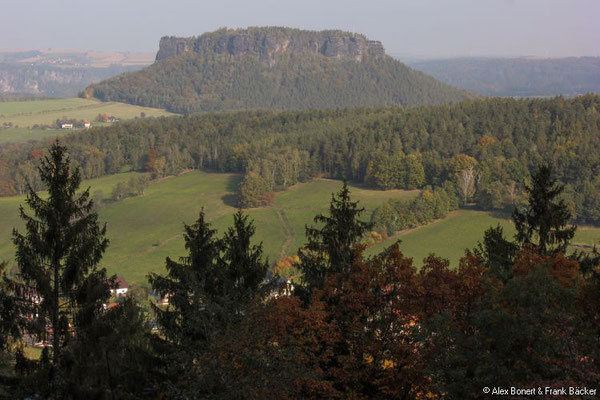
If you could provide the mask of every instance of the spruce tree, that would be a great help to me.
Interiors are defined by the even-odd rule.
[[[218,287],[219,283],[218,259],[223,247],[223,241],[215,237],[216,232],[205,219],[204,211],[201,211],[197,220],[193,225],[184,225],[184,233],[185,247],[188,251],[188,256],[181,257],[178,263],[170,258],[166,259],[167,276],[152,273],[148,278],[154,291],[162,296],[168,296],[169,306],[165,309],[154,307],[158,322],[168,340],[174,343],[205,341],[208,339],[209,317],[211,310],[207,308],[207,304],[211,302],[220,291]]]
[[[22,318],[22,310],[20,310],[20,305],[15,294],[15,286],[11,280],[7,278],[6,273],[7,262],[3,261],[0,264],[0,355],[4,350],[8,350],[13,341],[20,339],[21,335],[20,322]]]
[[[240,211],[235,214],[233,224],[221,238],[216,238],[216,232],[206,220],[202,210],[196,223],[190,226],[185,225],[185,246],[188,251],[188,256],[180,258],[179,263],[167,257],[166,265],[167,275],[150,274],[149,279],[153,290],[162,296],[168,296],[169,302],[167,309],[155,308],[159,322],[169,340],[176,343],[205,341],[209,340],[210,331],[227,324],[232,318],[243,313],[244,308],[257,298],[266,296],[271,285],[267,279],[268,261],[263,260],[262,244],[252,246],[251,241],[255,231],[253,223]]]
[[[51,340],[52,347],[51,360],[51,379],[55,383],[59,374],[61,351],[80,328],[91,322],[103,310],[103,303],[109,298],[111,281],[106,278],[106,271],[97,267],[108,244],[105,234],[106,226],[100,226],[97,214],[91,211],[94,203],[90,200],[89,189],[78,193],[82,178],[79,169],[71,169],[67,149],[59,144],[58,139],[43,159],[39,168],[40,177],[47,188],[47,196],[37,194],[29,186],[26,203],[34,214],[30,216],[21,205],[20,215],[25,224],[25,234],[13,229],[13,242],[16,247],[16,259],[19,269],[18,278],[28,290],[22,291],[22,300],[26,302],[29,314],[37,316],[27,326],[28,331],[43,340]]]
[[[299,251],[300,263],[300,268],[303,274],[303,280],[308,291],[321,287],[327,274],[345,272],[349,270],[359,251],[358,246],[365,233],[371,229],[372,224],[360,220],[359,218],[364,209],[358,207],[358,202],[351,201],[349,189],[345,181],[339,193],[332,195],[329,211],[329,215],[320,214],[314,218],[314,222],[322,227],[306,227],[307,245]]]
[[[262,243],[255,245],[250,244],[256,230],[253,222],[248,220],[248,216],[239,211],[234,216],[233,226],[229,227],[223,238],[224,251],[220,259],[221,289],[222,296],[221,301],[228,315],[241,313],[246,306],[256,298],[266,296],[273,283],[266,280],[269,267],[268,260],[263,260],[263,254]]]
[[[517,241],[523,244],[532,244],[537,247],[542,254],[552,253],[557,251],[565,252],[576,231],[576,226],[570,224],[571,214],[564,200],[560,198],[565,186],[558,183],[556,179],[552,178],[552,170],[550,166],[541,166],[533,176],[531,186],[526,185],[526,190],[528,197],[528,204],[523,210],[515,209],[512,216],[517,232],[516,237]]]
[[[268,262],[263,260],[262,244],[254,245],[250,244],[256,228],[240,210],[234,216],[233,224],[220,239],[216,237],[216,232],[206,220],[204,212],[200,213],[198,220],[191,226],[185,225],[185,245],[189,255],[180,258],[179,262],[167,259],[167,275],[150,274],[149,280],[154,291],[170,299],[167,308],[154,307],[157,314],[157,321],[166,338],[164,350],[168,366],[167,373],[174,384],[171,397],[196,398],[198,387],[206,386],[205,378],[210,371],[203,370],[204,365],[198,365],[197,360],[207,356],[216,340],[230,329],[235,329],[245,316],[250,306],[263,300],[269,292],[272,283],[267,279]]]
[[[499,223],[497,226],[488,228],[484,233],[483,242],[479,242],[477,246],[474,250],[474,254],[480,257],[489,269],[493,276],[505,282],[510,279],[515,257],[519,248],[517,244],[510,241],[504,238],[503,229]]]

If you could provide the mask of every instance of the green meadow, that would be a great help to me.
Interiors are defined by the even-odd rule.
[[[368,249],[368,254],[373,254],[384,249],[400,239],[400,249],[406,255],[412,257],[415,265],[420,266],[424,258],[433,253],[438,256],[448,259],[455,266],[463,255],[465,249],[472,249],[483,236],[485,230],[492,226],[499,224],[503,227],[506,236],[512,237],[515,232],[514,227],[508,219],[496,217],[487,212],[470,210],[458,210],[450,213],[447,217],[424,226],[402,232],[392,237],[387,240]]]
[[[132,119],[140,116],[142,112],[148,117],[168,116],[173,114],[163,110],[114,102],[101,102],[97,100],[76,98],[68,98],[64,99],[55,99],[20,101],[0,102],[0,126],[11,122],[13,127],[0,130],[0,144],[4,143],[24,141],[39,139],[77,132],[77,129],[70,130],[54,129],[31,129],[35,125],[53,125],[57,119],[66,119],[89,120],[93,126],[102,126],[107,124],[95,121],[98,114],[106,114],[122,120]]]
[[[149,271],[164,271],[164,261],[167,256],[177,258],[185,254],[182,232],[184,222],[192,224],[203,207],[208,219],[221,234],[231,224],[235,206],[235,192],[241,176],[234,174],[220,174],[195,171],[183,175],[163,179],[150,185],[144,195],[108,205],[100,211],[100,220],[106,222],[110,244],[102,263],[112,273],[116,273],[133,282],[145,282]],[[323,179],[296,185],[283,192],[277,193],[275,206],[247,210],[248,216],[256,222],[256,242],[262,242],[266,255],[272,263],[284,256],[293,254],[305,241],[304,224],[311,224],[314,216],[327,210],[331,194],[341,189],[341,182]],[[12,227],[24,228],[18,216],[18,206],[24,202],[24,195],[0,199],[0,259],[13,260],[14,250],[11,239]],[[352,186],[352,195],[367,209],[364,216],[369,217],[372,210],[385,200],[391,198],[410,198],[417,195],[418,191],[376,191]],[[91,192],[101,190],[105,198],[110,197],[112,189],[118,182],[128,180],[132,173],[120,174],[84,182],[84,187],[91,186]]]
[[[235,206],[235,192],[240,179],[240,175],[208,173],[196,171],[174,177],[165,178],[151,184],[143,195],[108,204],[100,212],[100,220],[107,223],[110,244],[102,262],[109,272],[121,275],[131,282],[145,283],[148,272],[163,272],[165,257],[177,258],[185,254],[182,232],[183,223],[193,224],[202,208],[220,234],[231,224]],[[256,243],[262,242],[265,254],[271,262],[292,254],[305,243],[305,225],[313,223],[313,218],[319,213],[327,211],[331,194],[341,189],[341,181],[320,179],[305,183],[298,184],[285,191],[277,193],[275,206],[246,210],[256,227]],[[508,235],[513,235],[514,229],[509,221],[481,211],[461,210],[451,213],[447,218],[416,229],[406,231],[368,249],[367,254],[374,254],[400,238],[402,251],[408,256],[413,257],[417,266],[431,252],[450,259],[454,266],[463,254],[463,249],[474,247],[487,227],[501,223]],[[18,213],[18,206],[24,202],[24,195],[0,199],[0,260],[13,260],[14,250],[11,240],[12,227],[23,229]],[[379,191],[351,185],[351,196],[365,208],[364,218],[368,219],[373,209],[387,199],[413,198],[419,191]],[[91,192],[101,190],[105,198],[109,198],[113,187],[119,182],[128,180],[134,173],[124,173],[84,182],[84,187],[91,187]],[[600,243],[600,229],[586,227],[579,230],[574,242],[590,245]]]
[[[509,219],[495,216],[491,213],[485,211],[467,210],[458,210],[450,213],[447,217],[424,226],[398,233],[385,241],[369,248],[366,254],[374,254],[400,240],[399,248],[407,256],[412,257],[416,266],[421,266],[425,257],[433,253],[437,256],[450,260],[451,264],[456,266],[467,249],[473,249],[483,237],[485,231],[490,227],[501,224],[506,238],[512,239],[517,230]],[[589,249],[594,246],[600,247],[600,228],[584,226],[578,228],[573,243],[582,249]]]

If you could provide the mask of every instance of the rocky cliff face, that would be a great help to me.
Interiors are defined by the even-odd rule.
[[[193,51],[197,53],[204,54],[254,55],[260,60],[266,63],[271,64],[284,54],[321,54],[326,57],[340,59],[352,59],[356,61],[361,61],[367,57],[383,57],[385,53],[381,42],[369,40],[362,35],[339,31],[325,31],[317,32],[283,28],[249,28],[244,30],[238,29],[234,30],[224,29],[192,38],[166,37],[161,38],[156,62],[182,53]]]

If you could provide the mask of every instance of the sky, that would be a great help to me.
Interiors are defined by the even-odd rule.
[[[237,28],[251,26],[286,26],[313,30],[338,29],[362,33],[371,39],[381,40],[388,54],[412,57],[485,56],[531,56],[552,57],[575,56],[600,56],[600,0],[301,0],[35,0],[2,0],[2,16],[0,26],[0,50],[43,49],[150,52],[156,52],[161,36],[194,36],[223,27]]]

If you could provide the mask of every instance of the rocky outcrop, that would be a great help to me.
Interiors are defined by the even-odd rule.
[[[367,57],[377,58],[386,55],[383,46],[379,41],[369,40],[363,35],[339,31],[323,31],[319,32],[307,31],[285,28],[269,28],[250,28],[243,30],[222,29],[215,32],[207,33],[198,37],[182,38],[169,36],[161,38],[156,60],[157,61],[191,51],[202,54],[228,54],[233,56],[242,55],[254,55],[260,60],[266,63],[271,64],[284,54],[320,54],[328,58],[343,59],[351,59],[357,61],[361,61]]]

